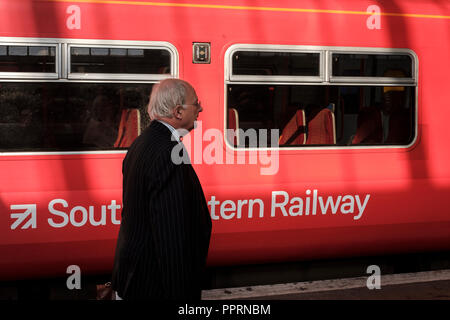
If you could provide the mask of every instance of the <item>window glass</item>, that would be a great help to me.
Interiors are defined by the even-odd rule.
[[[72,73],[101,73],[105,74],[112,73],[116,74],[120,73],[133,74],[171,74],[171,55],[168,50],[160,49],[137,49],[94,47],[90,48],[86,47],[71,47],[70,54],[70,69]]]
[[[415,87],[403,87],[363,86],[353,85],[349,86],[299,85],[257,85],[229,84],[227,92],[227,106],[237,111],[239,120],[238,128],[245,130],[254,129],[278,129],[281,136],[279,142],[281,147],[291,147],[297,145],[337,145],[341,146],[362,145],[406,145],[412,142],[414,135],[414,123]],[[304,127],[298,119],[304,116]],[[296,138],[295,134],[304,136],[304,140]],[[250,147],[245,140],[241,147]],[[272,146],[268,136],[267,146]],[[227,127],[235,127],[229,123]],[[257,141],[260,145],[265,142]]]
[[[0,72],[35,72],[56,73],[56,46],[24,46],[4,45],[0,45]]]
[[[152,84],[131,84],[111,83],[97,84],[89,83],[29,82],[25,83],[3,82],[0,86],[0,150],[4,152],[13,151],[62,151],[91,150],[105,150],[128,147],[133,140],[149,122],[146,110]]]
[[[31,56],[48,56],[49,54],[49,48],[47,47],[37,46],[33,46],[35,47],[29,47],[28,49],[30,57]]]
[[[274,52],[262,51],[238,51],[233,54],[232,61],[233,66],[232,70],[234,75],[262,75],[285,76],[320,76],[320,54],[318,53]]]
[[[109,53],[109,49],[105,48],[92,48],[91,51],[92,56],[107,56]]]
[[[119,56],[123,57],[127,55],[128,50],[127,49],[117,48],[114,48],[110,49],[110,52],[111,56]]]
[[[9,55],[12,56],[27,56],[28,51],[28,47],[24,46],[10,46],[8,47],[9,51]]]
[[[416,86],[412,86],[414,78],[413,56],[405,53],[347,53],[333,52],[333,49],[317,48],[321,53],[305,53],[292,52],[290,47],[284,52],[277,51],[247,50],[248,45],[244,50],[233,51],[226,94],[227,110],[225,116],[226,128],[243,130],[233,135],[229,130],[226,135],[229,143],[239,148],[275,146],[283,147],[302,146],[344,146],[409,145],[415,138]],[[248,136],[245,132],[255,132],[265,128],[257,138],[267,140],[256,143],[253,138],[246,140]],[[321,54],[327,55],[331,51],[331,68],[324,67],[325,60],[320,59]],[[287,78],[282,76],[323,76],[318,85],[313,78]],[[269,133],[272,130],[278,130],[280,135],[277,143]],[[374,84],[366,85],[367,79],[358,80],[358,77],[375,78]],[[233,77],[233,75],[254,75],[251,77]],[[346,81],[345,85],[339,85],[338,81]],[[387,86],[380,85],[386,80]],[[349,77],[346,79],[338,79],[338,77]],[[281,77],[263,77],[272,75]]]
[[[335,76],[362,77],[382,77],[405,78],[412,78],[412,60],[409,55],[391,54],[355,54],[333,53],[332,56],[332,75]]]

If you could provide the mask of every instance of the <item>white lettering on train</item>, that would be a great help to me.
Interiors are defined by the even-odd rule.
[[[355,213],[355,201],[358,208],[358,214],[353,217],[354,220],[359,220],[362,216],[369,200],[370,194],[366,195],[362,204],[359,195],[352,196],[352,195],[337,196],[335,199],[332,195],[326,198],[318,195],[318,190],[313,190],[312,205],[310,195],[312,190],[307,190],[306,193],[307,196],[304,202],[301,197],[294,197],[289,201],[289,196],[287,192],[283,191],[272,191],[272,198],[271,217],[274,217],[278,208],[283,216],[291,216],[316,215],[318,211],[318,203],[320,208],[320,212],[324,215],[328,213],[328,208],[330,208],[331,214],[336,214],[340,208],[341,214]],[[285,197],[279,202],[277,196]],[[286,209],[287,204],[289,208],[289,213]],[[298,203],[295,206],[294,203]]]
[[[258,204],[259,208],[259,217],[263,219],[264,213],[264,202],[260,199],[237,200],[237,208],[235,202],[231,200],[224,200],[220,206],[219,212],[220,213],[216,214],[216,206],[220,204],[220,201],[216,201],[216,197],[211,195],[211,199],[208,203],[208,206],[210,206],[210,212],[212,220],[219,220],[221,216],[221,218],[226,220],[231,219],[235,217],[239,220],[242,216],[242,213],[245,205],[247,205],[248,218],[253,218],[253,209],[255,204]],[[236,211],[229,214],[226,213],[230,211]],[[226,208],[229,203],[230,207]]]
[[[320,212],[323,216],[330,212],[333,216],[339,212],[343,215],[353,214],[353,220],[359,220],[362,216],[366,208],[371,194],[367,194],[363,197],[356,195],[323,196],[319,195],[319,191],[315,189],[311,192],[309,189],[305,191],[306,197],[290,197],[287,191],[272,191],[271,197],[270,218],[280,214],[285,217],[310,216],[315,216]],[[246,208],[248,218],[253,218],[254,205],[258,203],[259,211],[259,218],[264,218],[264,202],[260,199],[241,199],[236,201],[230,200],[218,201],[215,196],[211,196],[211,200],[208,203],[212,219],[217,221],[221,218],[225,220],[229,220],[234,218],[241,219]]]
[[[111,220],[111,223],[116,225],[120,224],[120,220],[117,219],[117,212],[121,207],[121,205],[117,205],[115,200],[111,201],[110,205],[103,205],[99,208],[95,208],[94,206],[89,206],[87,210],[84,206],[76,206],[71,209],[69,213],[60,209],[56,209],[55,206],[61,206],[64,208],[68,208],[69,206],[67,201],[63,199],[55,199],[49,202],[48,209],[51,214],[62,218],[62,221],[58,218],[55,223],[55,217],[48,219],[49,225],[55,228],[60,228],[64,227],[69,223],[76,227],[83,227],[88,221],[93,226],[106,225],[107,221],[108,209]],[[100,216],[98,219],[98,213],[100,210]]]
[[[307,189],[304,197],[295,196],[291,197],[287,191],[271,191],[270,215],[266,217],[295,217],[323,215],[335,215],[339,213],[344,216],[350,214],[355,221],[361,219],[367,207],[370,197],[370,193],[363,196],[357,195],[350,195],[322,196],[318,189]],[[59,198],[51,200],[48,204],[48,213],[52,216],[46,220],[51,228],[63,228],[68,226],[77,227],[92,226],[121,225],[119,211],[123,206],[112,199],[109,204],[97,205],[79,205],[69,206],[68,201]],[[233,200],[227,199],[220,201],[212,194],[207,203],[212,220],[227,220],[247,218],[264,218],[265,204],[263,200],[258,198],[250,199],[239,199]],[[29,205],[11,205],[11,209],[28,209],[31,205],[33,217],[21,229],[36,228],[36,204]],[[29,210],[23,213],[11,213],[12,223],[10,227],[13,231],[29,217]]]

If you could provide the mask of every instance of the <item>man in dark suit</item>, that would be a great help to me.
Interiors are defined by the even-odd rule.
[[[202,278],[205,268],[211,233],[211,220],[202,188],[197,176],[190,163],[175,164],[172,158],[172,151],[181,142],[179,131],[187,132],[193,129],[199,113],[203,110],[199,102],[195,91],[189,83],[178,79],[166,79],[153,87],[148,110],[152,122],[146,130],[133,142],[123,162],[123,202],[122,219],[117,244],[113,269],[112,286],[118,297],[126,300],[145,299],[200,300]],[[187,151],[181,147],[182,153]]]

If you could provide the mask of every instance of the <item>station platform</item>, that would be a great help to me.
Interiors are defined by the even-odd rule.
[[[241,287],[206,290],[202,291],[202,300],[450,300],[450,269],[424,272],[406,273],[384,275],[380,275],[380,279],[379,288],[375,288],[370,281],[369,276],[363,277],[347,278],[315,281],[299,282],[280,284]]]

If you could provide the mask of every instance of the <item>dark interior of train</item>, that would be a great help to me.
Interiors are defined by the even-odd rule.
[[[409,145],[415,138],[415,88],[412,84],[414,66],[412,56],[407,53],[357,52],[348,51],[325,53],[321,56],[319,52],[308,52],[282,51],[276,48],[262,50],[244,49],[235,51],[232,56],[232,68],[231,79],[227,88],[228,128],[245,130],[254,129],[278,129],[280,137],[278,141],[258,141],[258,146],[284,147],[317,145],[326,146],[387,145]],[[253,147],[245,135],[241,134],[239,140],[229,139],[237,147]],[[330,69],[326,70],[323,60],[325,56],[330,58]],[[325,81],[324,74],[329,76],[330,81]]]
[[[280,136],[292,123],[291,119],[296,116],[299,109],[303,114],[305,122],[293,126],[299,128],[304,127],[301,133],[306,135],[306,141],[293,141],[293,143],[285,143],[280,139],[280,147],[304,145],[336,145],[340,146],[363,145],[380,145],[384,144],[405,145],[411,143],[414,137],[414,124],[415,88],[404,86],[372,86],[290,85],[244,85],[238,84],[228,86],[228,107],[237,110],[240,129],[280,129]],[[335,135],[328,142],[325,138],[314,141],[312,135],[327,135]],[[322,110],[327,110],[332,116],[328,122],[324,119]],[[326,121],[323,126],[315,126],[314,121]],[[326,131],[328,123],[335,130]],[[270,147],[270,140],[266,143]]]
[[[0,83],[0,102],[2,107],[0,111],[0,149],[7,151],[19,151],[23,150],[32,151],[97,150],[129,147],[130,141],[123,143],[120,136],[125,125],[128,130],[136,130],[134,137],[138,135],[138,128],[145,128],[149,122],[147,111],[148,99],[152,86],[148,84],[126,84],[114,83],[102,84],[75,82],[68,83],[54,82],[34,82],[18,83]],[[135,124],[130,126],[130,119],[126,122],[127,118],[135,117]]]

